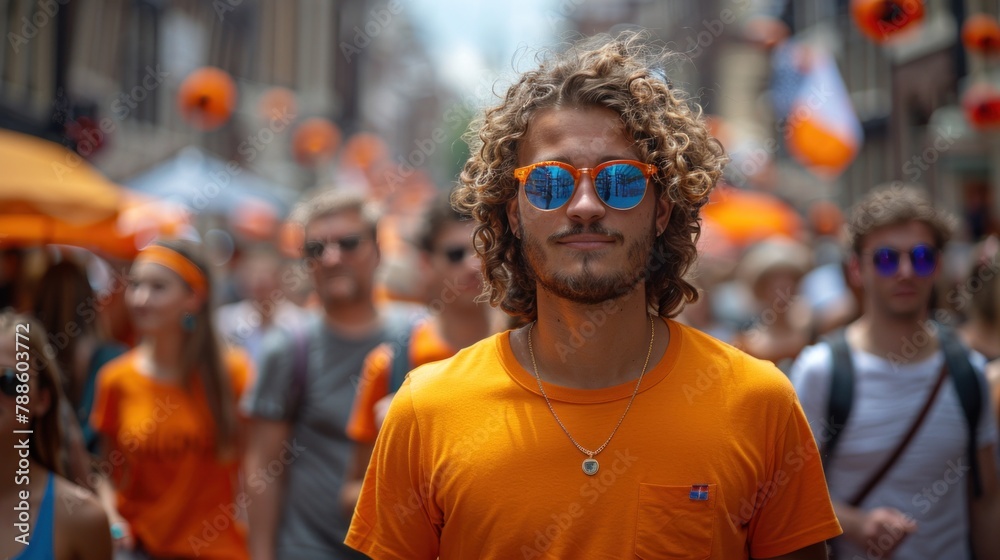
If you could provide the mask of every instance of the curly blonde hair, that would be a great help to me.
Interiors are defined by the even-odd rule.
[[[685,96],[665,80],[664,64],[669,55],[662,50],[648,47],[644,33],[626,32],[613,37],[604,35],[578,42],[564,52],[543,59],[538,68],[524,73],[507,91],[501,104],[488,109],[473,123],[467,138],[472,155],[465,165],[452,201],[458,211],[472,215],[479,223],[475,232],[485,280],[485,296],[507,313],[527,322],[537,317],[536,281],[522,252],[521,241],[513,234],[506,212],[507,203],[518,196],[519,184],[512,174],[517,164],[517,147],[534,115],[544,109],[580,106],[606,107],[620,115],[626,135],[633,139],[640,160],[655,164],[659,171],[650,179],[657,196],[667,198],[672,204],[668,227],[655,240],[644,276],[647,304],[661,316],[672,317],[681,311],[685,303],[698,301],[697,289],[684,278],[697,256],[696,242],[701,230],[700,209],[719,178],[727,160],[722,145],[710,135],[698,104],[689,104]]]

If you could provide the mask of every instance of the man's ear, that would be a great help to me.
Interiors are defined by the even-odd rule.
[[[656,237],[659,237],[666,229],[669,223],[671,211],[672,211],[672,204],[666,196],[656,198],[656,217],[655,221],[656,233]]]
[[[520,238],[520,222],[518,197],[516,197],[507,202],[506,209],[509,225],[514,236]]]
[[[861,265],[859,256],[852,252],[848,259],[847,266],[847,272],[848,280],[851,285],[859,288],[863,287],[862,277],[860,269]]]

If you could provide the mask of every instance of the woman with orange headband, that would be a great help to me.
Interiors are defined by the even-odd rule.
[[[91,422],[103,437],[105,455],[99,469],[110,478],[114,490],[102,485],[102,497],[112,519],[111,532],[118,550],[135,550],[140,557],[163,558],[244,559],[248,557],[241,513],[245,497],[238,492],[238,462],[241,425],[237,415],[237,400],[249,381],[250,362],[244,353],[223,350],[212,324],[209,269],[198,256],[194,243],[175,240],[157,242],[141,252],[133,265],[125,298],[141,341],[136,348],[101,369]]]

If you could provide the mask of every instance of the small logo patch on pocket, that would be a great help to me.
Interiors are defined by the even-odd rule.
[[[707,501],[709,498],[709,485],[704,484],[691,485],[691,490],[689,494],[689,499],[697,501]]]

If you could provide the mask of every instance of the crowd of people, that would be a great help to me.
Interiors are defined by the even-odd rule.
[[[474,123],[471,154],[456,186],[428,205],[412,237],[422,301],[401,303],[379,298],[377,274],[382,258],[378,213],[363,195],[346,189],[322,188],[304,198],[289,218],[302,229],[301,258],[290,263],[274,245],[246,247],[225,284],[197,241],[161,238],[143,249],[126,270],[131,337],[112,337],[85,263],[68,253],[44,272],[30,307],[0,313],[0,419],[8,463],[26,472],[0,484],[0,503],[17,517],[1,529],[0,553],[9,558],[253,559],[406,558],[827,558],[829,542],[839,558],[1000,559],[993,529],[1000,527],[997,406],[1000,401],[1000,243],[995,236],[956,244],[956,223],[913,185],[874,187],[832,235],[770,238],[746,247],[737,263],[698,258],[699,213],[728,161],[697,108],[657,70],[663,54],[644,45],[641,34],[581,41],[520,75],[499,102]],[[948,277],[942,262],[963,246],[966,274]]]

